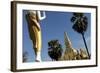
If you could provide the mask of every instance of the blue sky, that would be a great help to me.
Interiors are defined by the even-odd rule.
[[[78,49],[82,48],[85,49],[84,43],[82,38],[81,34],[80,34],[76,32],[72,29],[72,25],[73,25],[70,20],[72,16],[72,12],[60,12],[50,11],[46,11],[46,18],[44,20],[40,21],[40,24],[42,32],[42,55],[41,53],[42,57],[42,60],[45,61],[51,61],[51,59],[48,55],[48,43],[49,41],[55,39],[53,40],[58,39],[61,44],[62,44],[63,48],[64,49],[65,49],[64,44],[64,32],[67,32],[68,36],[70,39],[72,43],[73,48]],[[27,14],[27,10],[23,10],[23,52],[27,52],[28,54],[28,62],[34,62],[35,57],[34,50],[32,48],[32,43],[29,37],[28,31],[26,17],[25,19],[25,14]],[[91,24],[91,14],[89,13],[85,13],[85,17],[86,15],[88,19],[88,27],[86,32],[85,35],[86,40],[88,48],[89,48],[89,52],[90,52],[91,46],[89,45],[91,45],[90,41],[91,43],[90,37],[91,39],[91,33],[90,35],[91,29],[90,30]]]

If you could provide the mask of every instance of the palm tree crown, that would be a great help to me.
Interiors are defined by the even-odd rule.
[[[71,22],[73,22],[73,24],[74,24],[72,28],[79,33],[84,34],[84,33],[87,29],[88,23],[86,15],[85,17],[83,13],[73,13],[73,17],[71,18]]]
[[[58,40],[52,40],[48,42],[48,46],[49,46],[48,50],[48,54],[51,58],[52,60],[56,60],[57,61],[62,55],[62,47]]]

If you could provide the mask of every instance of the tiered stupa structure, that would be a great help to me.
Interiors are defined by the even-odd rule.
[[[63,58],[65,60],[75,60],[76,59],[77,51],[77,50],[72,47],[72,44],[66,32],[64,32],[64,40],[66,49],[65,50]]]

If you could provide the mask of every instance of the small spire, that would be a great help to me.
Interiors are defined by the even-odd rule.
[[[72,48],[72,44],[67,34],[67,32],[64,32],[64,39],[66,48]]]

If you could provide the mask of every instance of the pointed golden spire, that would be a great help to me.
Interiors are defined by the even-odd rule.
[[[64,39],[66,48],[72,49],[70,48],[72,48],[72,46],[71,42],[67,34],[67,32],[64,32]]]

